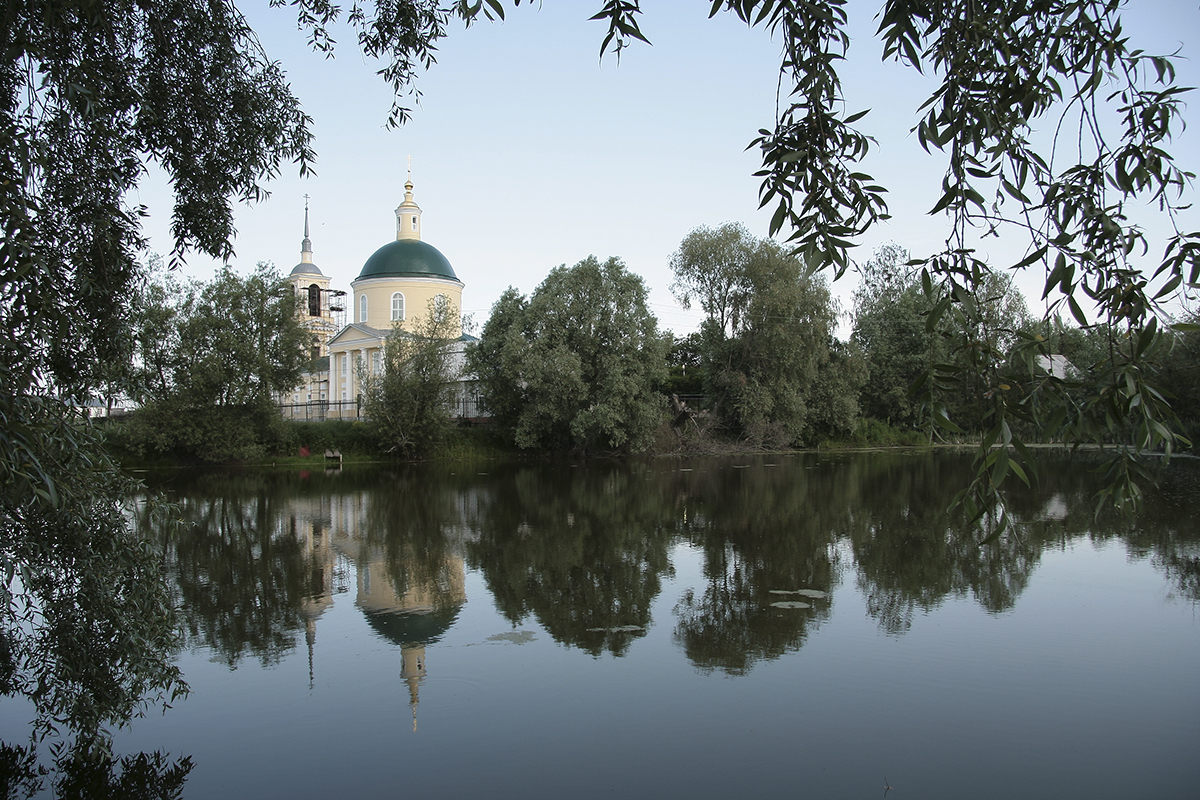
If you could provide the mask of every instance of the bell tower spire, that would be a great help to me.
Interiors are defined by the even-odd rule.
[[[313,257],[312,244],[309,235],[309,195],[305,194],[305,208],[304,237],[302,241],[301,264],[313,264]]]
[[[408,175],[405,185],[405,199],[395,210],[397,221],[397,240],[420,240],[420,223],[421,209],[413,199],[413,183],[411,177],[411,156],[408,156]]]

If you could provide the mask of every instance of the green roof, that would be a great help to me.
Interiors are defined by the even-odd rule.
[[[433,246],[416,239],[395,240],[380,248],[366,261],[358,279],[382,277],[432,277],[458,281],[454,271],[446,257]]]

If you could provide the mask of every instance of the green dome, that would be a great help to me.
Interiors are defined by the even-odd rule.
[[[433,246],[416,239],[406,239],[391,242],[378,249],[365,263],[358,280],[381,277],[434,277],[458,281],[457,277],[447,258]]]

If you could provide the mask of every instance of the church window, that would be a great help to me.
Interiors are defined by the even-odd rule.
[[[365,294],[360,296],[360,300],[359,305],[360,309],[359,322],[363,323],[367,322],[367,297]]]
[[[392,295],[391,301],[392,305],[391,310],[391,319],[394,321],[401,321],[405,319],[405,299],[403,293],[397,292]]]
[[[417,230],[417,224],[418,226],[417,218],[418,217],[414,216],[412,218],[412,230]]]
[[[349,357],[346,353],[341,356],[341,373],[343,377],[347,376],[348,370]]]
[[[307,290],[308,296],[308,310],[309,316],[317,317],[321,315],[321,294],[320,287],[314,283],[309,286]]]
[[[379,375],[382,371],[381,351],[375,350],[372,355],[372,374]]]

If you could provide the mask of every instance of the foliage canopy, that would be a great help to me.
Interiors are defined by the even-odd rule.
[[[172,224],[175,260],[191,247],[227,259],[232,253],[232,202],[264,197],[263,182],[292,160],[305,172],[312,158],[308,123],[277,65],[269,59],[232,3],[69,0],[13,0],[0,10],[0,485],[0,635],[3,669],[0,693],[25,695],[35,703],[40,733],[67,727],[83,745],[102,741],[106,728],[124,723],[154,698],[169,698],[186,688],[170,658],[177,637],[171,600],[159,579],[156,553],[130,531],[121,507],[129,487],[75,411],[130,353],[132,310],[144,243],[140,228],[141,208],[128,203],[149,162],[161,165],[172,182],[176,199]]]
[[[629,272],[619,259],[589,257],[572,267],[561,266],[553,270],[527,300],[511,288],[497,301],[477,347],[471,349],[467,363],[479,379],[484,403],[520,447],[604,452],[645,450],[666,409],[657,388],[665,376],[667,339],[658,333],[656,320],[647,307],[647,292],[641,278]]]
[[[707,394],[721,422],[751,441],[776,446],[814,440],[817,436],[850,430],[858,415],[857,394],[862,378],[859,360],[851,351],[837,349],[833,335],[836,319],[835,307],[823,277],[806,274],[803,264],[788,249],[769,239],[757,240],[741,224],[727,223],[715,229],[700,227],[687,234],[670,260],[676,278],[671,288],[685,308],[695,299],[707,316],[701,326],[699,347]]]
[[[210,281],[177,285],[167,276],[160,282],[150,282],[142,291],[134,313],[134,358],[130,385],[142,406],[130,426],[131,446],[136,451],[218,463],[259,457],[278,442],[282,430],[275,396],[297,386],[308,361],[312,335],[297,319],[295,294],[273,266],[260,262],[252,274],[243,278],[227,266]]]
[[[460,363],[452,349],[460,327],[458,309],[442,295],[430,300],[426,314],[414,323],[412,332],[407,331],[397,322],[385,343],[381,360],[381,372],[371,373],[365,364],[359,366],[364,397],[364,411],[384,452],[403,457],[426,456],[442,441],[452,422],[452,405]]]

